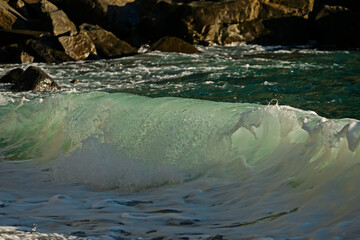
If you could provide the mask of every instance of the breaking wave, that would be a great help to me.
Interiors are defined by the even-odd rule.
[[[300,186],[305,189],[320,185],[345,175],[350,178],[359,179],[355,169],[359,169],[360,151],[360,121],[353,119],[325,119],[313,112],[296,109],[288,106],[214,102],[201,100],[174,98],[150,98],[120,93],[73,93],[50,97],[42,102],[9,103],[0,107],[0,160],[31,160],[35,163],[45,162],[51,165],[53,180],[58,181],[86,184],[102,189],[118,188],[125,191],[136,191],[147,188],[179,183],[205,175],[239,180],[253,176],[272,176],[272,181],[282,179],[295,188]]]

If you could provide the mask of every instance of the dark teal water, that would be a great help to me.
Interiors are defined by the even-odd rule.
[[[81,63],[70,63],[58,65],[41,65],[63,87],[64,91],[91,91],[124,92],[153,97],[162,97],[167,96],[202,99],[226,102],[256,103],[266,105],[273,99],[277,99],[280,105],[288,105],[305,110],[311,110],[326,118],[353,118],[360,119],[360,52],[335,51],[331,52],[306,49],[288,49],[279,47],[241,46],[234,47],[200,47],[203,53],[194,55],[155,53],[149,53],[116,60]],[[8,70],[14,67],[8,65],[0,67],[0,74],[4,74]],[[68,84],[73,79],[78,79],[82,82],[77,85]],[[9,97],[15,94],[3,93]],[[28,98],[34,97],[33,93]]]
[[[198,70],[191,69],[192,73],[185,76],[178,76],[167,79],[153,80],[162,87],[144,84],[142,90],[132,88],[124,91],[155,97],[170,96],[204,99],[218,101],[267,104],[273,99],[277,99],[281,105],[287,105],[306,110],[312,110],[325,117],[332,118],[342,118],[346,117],[360,119],[360,52],[320,52],[308,50],[273,51],[243,52],[237,47],[230,48],[216,48],[217,57],[208,56],[203,57],[203,61],[183,56],[177,59],[162,62],[161,58],[154,59],[158,67],[166,69],[175,66],[185,71],[190,65]]]

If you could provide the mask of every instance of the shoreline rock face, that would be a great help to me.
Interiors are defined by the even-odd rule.
[[[23,69],[19,68],[14,69],[5,74],[0,80],[1,83],[9,83],[13,84],[11,88],[15,91],[47,91],[60,90],[60,88],[54,80],[49,76],[41,69],[36,67],[30,66],[24,71]]]
[[[294,46],[316,42],[316,47],[332,49],[360,49],[360,1],[356,0],[198,0],[60,0],[0,0],[0,51],[8,55],[13,51],[20,56],[13,59],[9,57],[1,57],[0,62],[26,62],[37,61],[57,63],[67,61],[104,58],[116,58],[136,54],[136,49],[143,45],[152,45],[160,39],[166,36],[173,36],[193,44],[207,45],[211,44],[228,45],[235,43],[243,43],[267,45],[281,45]]]

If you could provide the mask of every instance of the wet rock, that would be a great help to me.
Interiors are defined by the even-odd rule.
[[[176,37],[163,37],[153,44],[150,48],[151,51],[173,52],[193,54],[191,53],[200,53],[200,51],[195,47],[189,43],[183,40]]]
[[[80,30],[82,33],[86,33],[90,38],[95,45],[97,51],[99,55],[103,58],[113,58],[126,56],[133,55],[137,53],[137,49],[136,49],[126,42],[119,39],[112,33],[101,28],[101,27],[88,24],[84,24],[80,26]]]
[[[46,91],[59,90],[60,88],[53,80],[50,76],[49,76],[41,69],[36,67],[30,66],[24,71],[21,69],[16,69],[11,71],[4,76],[0,81],[4,78],[12,83],[13,83],[12,89],[16,91]]]
[[[64,52],[61,51],[56,49],[53,45],[54,44],[51,40],[50,42],[41,40],[35,40],[31,39],[26,41],[26,48],[29,53],[30,54],[35,57],[35,61],[37,62],[56,63],[60,63],[68,61],[73,61],[74,59],[72,58]]]
[[[14,44],[6,46],[0,48],[0,62],[5,63],[29,63],[33,62],[35,58],[25,51],[17,44]]]
[[[58,38],[59,41],[63,47],[65,51],[65,53],[71,57],[76,60],[83,60],[87,59],[90,55],[97,55],[97,54],[95,46],[88,35],[89,34],[87,34],[83,32],[75,36],[63,36]]]
[[[22,74],[23,74],[24,70],[20,68],[16,68],[8,72],[2,77],[0,79],[0,83],[13,83],[17,82]]]

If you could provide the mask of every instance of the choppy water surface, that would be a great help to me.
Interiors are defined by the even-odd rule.
[[[234,47],[200,47],[203,53],[195,55],[152,53],[114,60],[53,65],[38,64],[62,86],[62,91],[54,93],[11,93],[8,85],[1,85],[0,112],[0,239],[237,239],[301,239],[309,237],[317,239],[359,239],[360,135],[360,54],[356,52],[329,52],[305,49],[264,48],[259,46],[238,46]],[[2,74],[17,65],[1,65],[0,70]],[[74,85],[69,82],[77,78],[81,83]]]

